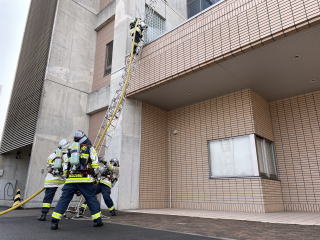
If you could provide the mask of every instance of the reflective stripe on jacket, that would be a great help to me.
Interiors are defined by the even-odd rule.
[[[65,180],[60,176],[55,176],[50,173],[47,173],[44,183],[44,187],[47,188],[60,187],[58,186],[64,184]]]
[[[104,178],[100,179],[99,183],[103,184],[111,188],[112,188],[112,184],[108,178]]]
[[[71,177],[67,178],[65,182],[66,184],[69,183],[91,183],[95,180],[90,176],[86,177],[73,177],[75,178]]]
[[[58,187],[63,184],[65,183],[65,179],[62,176],[58,175],[54,175],[48,172],[45,178],[44,185],[45,188],[49,188]],[[47,163],[47,168],[49,169],[53,167],[54,161],[55,160],[48,160]],[[62,161],[63,159],[62,165],[64,164],[64,160],[65,161],[68,159],[66,151],[62,156]],[[61,171],[63,170],[61,167]]]
[[[94,169],[98,169],[99,165],[98,158],[97,154],[93,146],[80,146],[80,161],[81,159],[86,160],[92,160],[88,163],[88,167]],[[94,182],[94,180],[92,176],[87,172],[84,174],[83,175],[80,171],[74,174],[69,174],[69,175],[66,179],[65,183],[90,183]],[[89,147],[91,149],[86,149],[85,147]],[[66,167],[64,167],[64,170],[66,170]]]

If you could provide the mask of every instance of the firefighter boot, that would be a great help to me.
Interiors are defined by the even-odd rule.
[[[114,209],[110,211],[111,216],[116,216],[117,214],[115,209]]]
[[[37,219],[40,221],[46,221],[46,217],[47,213],[42,213],[40,217]]]
[[[58,225],[59,221],[58,219],[52,219],[51,222],[51,230],[57,230],[58,229]]]
[[[96,227],[100,227],[103,226],[103,223],[101,217],[94,220],[94,225],[92,226]]]

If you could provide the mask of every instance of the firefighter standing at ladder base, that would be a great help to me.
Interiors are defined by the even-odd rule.
[[[110,195],[111,195],[111,189],[116,183],[119,177],[119,163],[118,159],[114,158],[112,159],[111,159],[109,163],[105,162],[102,162],[103,166],[99,167],[99,172],[98,183],[96,187],[96,194],[102,193],[103,198],[112,216],[116,216],[116,212],[115,207]],[[86,203],[83,203],[80,209],[80,215],[84,215],[83,214],[86,208]]]
[[[147,30],[147,25],[139,18],[135,18],[131,20],[130,25],[130,34],[133,39],[134,43],[134,48],[133,52],[134,54],[138,54],[139,50],[138,52],[137,46],[138,47],[140,42],[143,41],[143,33],[146,28]]]
[[[101,215],[100,205],[96,197],[93,176],[97,173],[99,166],[97,154],[90,141],[82,131],[76,131],[74,137],[74,141],[71,145],[69,161],[64,164],[64,171],[66,175],[66,179],[64,187],[62,189],[62,195],[52,215],[51,225],[51,229],[54,230],[58,229],[58,224],[74,195],[79,190],[84,197],[89,207],[94,224],[93,227],[98,227],[103,226]]]
[[[100,192],[102,193],[105,203],[107,206],[112,216],[116,216],[116,212],[114,204],[110,196],[111,194],[111,188],[114,186],[118,179],[119,175],[119,163],[118,159],[112,158],[114,159],[111,159],[109,164],[104,165],[104,166],[99,168],[100,175],[99,182],[97,188],[97,193]]]
[[[64,184],[65,180],[62,176],[63,172],[63,162],[68,160],[67,156],[69,143],[66,139],[62,139],[59,143],[58,148],[55,152],[49,155],[47,162],[47,170],[48,172],[46,176],[44,184],[45,190],[45,194],[42,205],[42,211],[41,209],[42,214],[38,220],[40,221],[44,221],[46,220],[46,216],[49,211],[52,202],[54,197],[57,190],[60,185]]]

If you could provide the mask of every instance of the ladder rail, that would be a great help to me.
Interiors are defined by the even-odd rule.
[[[134,33],[133,40],[131,46],[131,51],[129,63],[128,70],[126,77],[124,86],[119,100],[110,118],[107,123],[102,132],[102,134],[98,140],[97,143],[94,143],[94,147],[99,151],[100,148],[103,140],[106,135],[113,120],[117,112],[119,111],[120,107],[121,104],[124,98],[129,84],[129,80],[131,76],[131,69],[134,56],[134,48],[135,44],[134,40],[136,35],[136,30]],[[141,22],[139,21],[137,21],[135,27]]]
[[[113,120],[114,120],[117,113],[123,108],[121,108],[123,101],[124,103],[127,87],[128,89],[129,81],[132,71],[132,64],[135,56],[134,51],[134,40],[136,35],[136,31],[135,30],[132,40],[130,56],[129,64],[128,65],[128,70],[126,71],[126,75],[124,83],[119,100],[116,105],[112,113],[110,118],[108,117],[109,113],[109,111],[107,111],[105,116],[102,122],[102,124],[98,132],[98,134],[93,145],[98,153],[100,153],[101,148],[107,134],[111,125]],[[72,206],[70,204],[66,212],[75,214],[76,215],[75,216],[79,217],[80,203],[83,202],[84,197],[82,196],[81,196],[78,203],[77,202],[76,210],[77,208],[76,213],[75,213],[71,210]],[[136,23],[135,28],[140,23],[140,19]],[[105,122],[107,122],[105,125],[104,127]]]
[[[125,81],[120,81],[119,85],[120,87],[116,92],[115,97],[111,101],[110,105],[103,119],[97,135],[93,145],[97,152],[99,157],[102,147],[106,147],[105,151],[107,150],[112,140],[112,136],[115,131],[125,102],[126,98],[126,92],[129,85],[129,81],[133,72],[134,72],[135,68],[136,59],[140,56],[144,43],[144,38],[142,40],[142,44],[139,51],[137,55],[134,54],[134,51],[136,31],[132,37],[132,40],[130,54],[130,58],[126,60],[124,71],[121,77]],[[145,21],[148,21],[151,17],[151,16],[155,11],[155,5],[157,2],[157,0],[150,0],[149,9],[150,9],[146,15]],[[78,205],[83,201],[84,197],[81,195]],[[140,23],[141,19],[136,22],[135,28]],[[79,206],[78,211],[75,216],[79,216]],[[112,124],[115,119],[115,123],[113,126]],[[107,133],[111,131],[111,135]],[[143,34],[143,38],[146,36]],[[119,116],[116,115],[119,113]],[[106,144],[102,143],[106,142]]]

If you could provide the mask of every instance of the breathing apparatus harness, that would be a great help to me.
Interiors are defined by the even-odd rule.
[[[69,177],[85,177],[89,175],[94,175],[94,173],[93,169],[89,166],[91,162],[90,153],[91,144],[84,143],[87,139],[85,136],[83,141],[82,139],[78,142],[72,142],[70,150],[69,163],[68,167]]]
[[[51,174],[55,176],[60,175],[62,175],[63,170],[62,167],[62,161],[63,163],[62,157],[63,153],[61,149],[58,148],[55,152],[55,157],[52,161],[51,168]]]
[[[98,179],[99,180],[103,178],[107,178],[112,184],[113,186],[118,180],[118,175],[114,173],[114,168],[117,167],[117,168],[119,167],[119,163],[117,159],[111,159],[109,163],[105,161],[102,161],[103,165],[103,166],[99,168],[99,175],[100,175]]]

